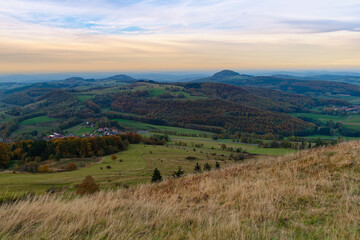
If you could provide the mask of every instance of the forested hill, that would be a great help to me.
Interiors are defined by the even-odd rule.
[[[202,95],[212,97],[216,97],[229,100],[236,103],[240,103],[244,105],[270,111],[291,113],[292,112],[308,111],[313,107],[334,105],[343,106],[350,106],[351,104],[346,101],[338,99],[327,99],[311,97],[300,94],[294,94],[281,91],[255,87],[240,87],[223,83],[206,82],[202,83],[188,83],[182,84],[192,95]]]
[[[273,76],[259,76],[243,75],[233,71],[228,70],[224,70],[217,73],[210,77],[197,80],[193,82],[210,82],[225,83],[234,85],[239,86],[248,86],[266,88],[279,90],[292,93],[311,95],[323,95],[327,93],[336,94],[347,94],[353,96],[360,96],[360,86],[350,84],[341,82],[328,81],[318,80],[311,80],[293,79],[285,77]]]
[[[243,132],[261,134],[271,133],[285,136],[296,135],[307,135],[315,133],[317,128],[314,124],[286,114],[287,113],[311,112],[315,108],[339,107],[352,106],[349,102],[339,99],[320,98],[265,88],[246,86],[237,86],[224,83],[210,82],[160,83],[153,81],[136,80],[129,76],[121,75],[97,80],[93,79],[71,78],[65,80],[34,84],[11,89],[0,90],[0,136],[4,139],[32,139],[41,138],[54,132],[67,133],[75,133],[87,122],[97,123],[101,122],[100,126],[115,127],[119,130],[125,129],[118,121],[122,119],[144,122],[160,125],[182,127],[216,133],[234,134]],[[209,81],[216,79],[249,79],[253,76],[239,74],[229,71],[224,71],[214,75]]]

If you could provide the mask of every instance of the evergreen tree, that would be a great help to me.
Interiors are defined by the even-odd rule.
[[[199,164],[200,163],[196,163],[195,167],[194,168],[194,172],[197,173],[201,172],[201,168]]]
[[[158,182],[162,181],[162,177],[160,172],[156,167],[155,169],[152,176],[151,182]]]
[[[174,178],[180,178],[183,174],[184,176],[185,171],[179,166],[177,171],[174,172],[173,175]]]
[[[221,168],[220,167],[220,163],[218,162],[216,162],[215,167],[217,169]]]
[[[204,166],[204,171],[210,171],[212,167],[211,166],[209,163],[205,163]]]

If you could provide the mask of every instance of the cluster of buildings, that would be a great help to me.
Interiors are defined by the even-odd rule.
[[[344,111],[348,113],[353,113],[355,114],[360,113],[360,107],[356,105],[356,106],[351,107],[343,106],[341,108],[337,107],[333,106],[335,107],[333,107],[334,111],[340,111],[340,110]]]
[[[123,133],[123,132],[115,128],[109,128],[105,127],[107,128],[99,128],[95,130],[91,133],[84,133],[80,136],[83,137],[91,137],[104,136],[117,135]],[[70,137],[80,137],[73,134],[68,135],[64,135],[59,133],[54,132],[54,133],[50,135],[45,137],[45,140],[58,139],[60,139]]]
[[[359,106],[355,106],[351,108],[345,107],[343,107],[343,110],[347,111],[345,112],[355,113],[359,113],[360,111],[360,107]]]
[[[97,134],[101,136],[106,136],[115,135],[123,133],[123,132],[115,128],[110,128],[104,127],[106,128],[99,128],[93,132],[99,133]]]
[[[54,132],[54,133],[50,135],[45,137],[46,140],[55,139],[61,139],[66,137],[62,134]]]

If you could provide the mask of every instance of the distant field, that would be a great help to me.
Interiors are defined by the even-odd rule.
[[[81,102],[83,102],[87,100],[91,99],[95,96],[94,95],[86,94],[79,94],[75,96],[78,98],[77,99]]]
[[[329,98],[336,98],[348,101],[349,102],[352,104],[354,104],[359,105],[360,103],[360,97],[353,96],[341,95],[330,95]]]
[[[188,146],[192,146],[191,143],[196,144],[204,144],[204,148],[209,148],[209,149],[213,148],[219,150],[222,143],[223,144],[224,144],[228,147],[233,147],[234,149],[239,148],[241,148],[246,151],[253,154],[272,155],[284,155],[284,154],[296,152],[297,150],[292,149],[278,148],[262,148],[255,144],[249,144],[237,143],[233,142],[230,140],[213,140],[210,138],[185,137],[180,136],[170,136],[171,141],[174,142],[186,142]]]
[[[130,145],[129,149],[116,155],[118,159],[113,161],[110,156],[105,157],[101,163],[96,163],[90,166],[71,172],[62,172],[46,174],[26,174],[0,173],[0,199],[6,197],[17,195],[28,192],[42,193],[53,186],[56,187],[68,187],[70,191],[74,189],[74,184],[79,184],[86,175],[92,175],[101,186],[102,189],[113,188],[122,188],[123,184],[133,184],[149,182],[154,169],[158,168],[163,176],[170,176],[180,166],[184,169],[186,173],[191,173],[197,161],[202,167],[205,162],[208,162],[214,166],[215,160],[207,157],[205,150],[203,153],[180,149],[174,147],[156,146],[148,146],[140,145]],[[193,156],[197,158],[196,160],[185,160],[189,156]],[[227,163],[220,161],[221,165],[223,166],[229,163],[233,163],[233,161]],[[208,152],[220,152],[216,150],[208,150]],[[106,168],[111,165],[111,169]]]
[[[53,131],[58,128],[58,124],[54,123],[45,123],[44,126],[24,125],[20,125],[19,128],[12,132],[11,137],[14,137],[20,135],[24,133],[28,133],[36,130],[40,136],[43,133],[49,133],[52,129]]]
[[[309,117],[315,119],[317,119],[324,123],[331,120],[335,122],[337,122],[343,120],[347,118],[347,116],[343,116],[325,115],[321,114],[303,113],[290,113],[289,115],[296,117],[302,116],[305,117]]]
[[[168,86],[159,84],[138,83],[131,88],[124,90],[117,87],[89,91],[83,94],[87,95],[96,94],[112,93],[116,92],[133,91],[142,91],[147,90],[151,97],[157,97],[162,94],[167,92],[168,93],[175,97],[175,98],[179,96],[179,94],[183,94],[185,98],[179,98],[179,100],[192,100],[207,99],[207,97],[197,96],[192,96],[188,93],[184,92],[184,88],[182,87],[176,86],[176,88],[180,90],[179,91],[175,91],[167,90]],[[80,96],[82,95],[77,95]]]
[[[3,112],[0,112],[0,116],[2,115],[4,118],[0,117],[0,125],[1,124],[5,122],[10,120],[12,117],[8,115]]]
[[[155,97],[160,95],[166,92],[168,92],[164,89],[159,88],[155,89],[150,89],[147,91],[151,94],[150,95]]]
[[[46,123],[58,121],[60,119],[54,118],[50,118],[46,116],[39,116],[41,117],[37,117],[25,120],[20,123],[20,125],[32,125],[42,123]]]
[[[358,130],[360,130],[360,115],[352,115],[342,122],[345,127],[346,125],[346,127]]]
[[[113,120],[117,120],[122,126],[137,130],[150,130],[148,131],[155,130],[162,130],[175,131],[179,133],[188,133],[193,134],[191,133],[200,134],[214,134],[209,132],[196,130],[189,129],[176,127],[166,126],[155,125],[131,120],[123,119],[110,119]]]
[[[79,124],[75,126],[65,130],[64,131],[65,134],[73,134],[77,136],[82,136],[83,133],[90,133],[94,131],[95,129],[95,127],[91,128],[87,128],[84,124]]]

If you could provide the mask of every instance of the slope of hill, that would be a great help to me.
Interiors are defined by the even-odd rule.
[[[250,133],[254,132],[259,134],[272,133],[282,134],[286,136],[297,135],[304,135],[313,133],[315,129],[315,125],[308,123],[292,117],[286,114],[265,111],[255,108],[249,107],[236,103],[217,98],[205,100],[188,101],[155,99],[144,97],[135,96],[131,97],[127,96],[118,96],[111,105],[112,109],[119,111],[140,115],[165,121],[169,125],[192,128],[195,129],[216,132],[216,129],[223,130],[227,130],[233,132],[242,131]]]
[[[343,100],[325,99],[321,99],[298,94],[287,93],[282,91],[255,87],[242,87],[221,83],[206,82],[202,83],[191,83],[181,84],[193,95],[197,95],[202,94],[209,97],[217,97],[248,106],[270,111],[281,112],[301,112],[299,111],[308,112],[311,108],[319,106],[330,106],[334,105],[341,106],[351,106],[349,102]]]
[[[5,91],[4,94],[9,94],[26,91],[30,89],[39,89],[43,88],[60,89],[66,90],[69,89],[76,90],[96,88],[109,87],[123,84],[132,83],[137,80],[127,75],[116,75],[114,76],[102,79],[86,79],[79,77],[73,77],[62,80],[43,82],[31,84],[17,88],[10,89]]]
[[[327,81],[321,80],[307,80],[295,79],[272,76],[260,76],[242,75],[238,73],[228,70],[223,71],[219,72],[210,77],[197,80],[194,82],[215,82],[231,84],[239,86],[249,86],[267,88],[279,90],[287,92],[294,93],[310,95],[324,95],[330,93],[334,95],[339,94],[347,94],[353,96],[360,96],[360,86],[350,84],[342,82]]]
[[[42,113],[51,118],[58,118],[60,123],[64,123],[66,119],[73,118],[79,123],[87,121],[91,118],[101,118],[107,111],[115,111],[121,113],[142,115],[142,119],[157,121],[159,125],[166,125],[190,128],[218,133],[227,133],[231,134],[242,132],[262,134],[273,133],[288,136],[293,134],[302,136],[315,133],[315,125],[281,113],[289,113],[310,112],[315,108],[319,111],[329,107],[352,106],[349,102],[342,100],[323,99],[266,88],[252,87],[247,86],[243,87],[213,82],[167,83],[160,83],[152,81],[138,80],[126,75],[118,75],[103,79],[85,79],[77,77],[69,78],[64,80],[33,84],[26,87],[5,91],[0,97],[4,107],[2,111],[8,115],[7,122],[1,122],[9,126],[8,122],[21,116],[26,118],[33,113]],[[212,76],[212,80],[221,81],[221,79],[239,81],[239,79],[250,81],[253,77],[249,75],[241,75],[232,71],[226,70]],[[28,138],[28,134],[20,129],[13,137]],[[61,132],[58,125],[48,129]],[[3,138],[9,137],[9,131],[7,131]],[[0,126],[3,130],[8,127]]]
[[[349,142],[330,147],[315,149],[281,157],[268,157],[250,161],[220,170],[187,176],[179,179],[170,179],[158,184],[147,184],[128,189],[113,191],[104,191],[91,196],[78,197],[57,195],[45,195],[0,206],[0,238],[5,239],[359,239],[360,202],[360,142]]]

